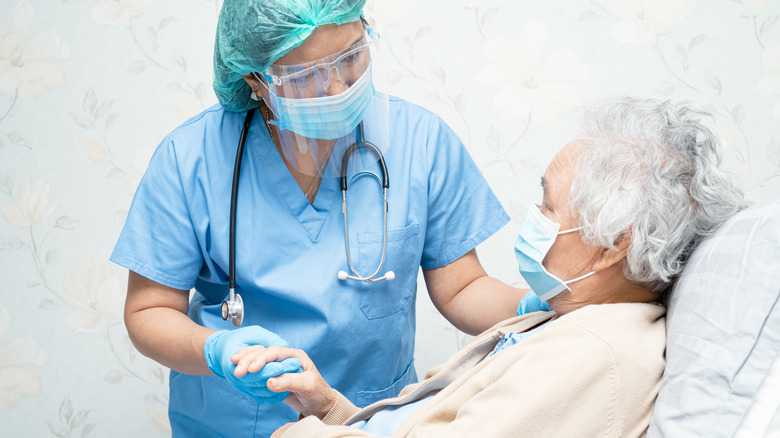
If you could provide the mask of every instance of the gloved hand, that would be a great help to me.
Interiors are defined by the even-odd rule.
[[[239,378],[234,375],[236,365],[231,361],[231,357],[243,348],[254,345],[289,347],[289,344],[277,335],[259,326],[248,326],[229,331],[227,330],[218,331],[209,336],[204,345],[204,355],[209,368],[214,374],[225,379],[235,387],[261,404],[272,404],[284,400],[290,392],[279,393],[271,391],[266,387],[266,383],[269,378],[286,373],[295,373],[302,372],[300,359],[289,358],[279,362],[269,362],[259,371],[255,373],[249,373]]]
[[[551,311],[552,309],[546,301],[542,301],[533,291],[529,291],[522,299],[519,304],[517,311],[517,316],[520,316],[529,313],[540,311]]]

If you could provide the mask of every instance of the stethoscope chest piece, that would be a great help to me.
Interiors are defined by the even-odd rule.
[[[229,300],[223,301],[221,308],[221,315],[223,320],[230,318],[234,326],[239,326],[242,324],[244,315],[244,308],[243,301],[240,295],[235,293],[231,289]]]

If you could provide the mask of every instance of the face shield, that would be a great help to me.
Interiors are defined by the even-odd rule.
[[[272,65],[260,74],[254,73],[256,79],[267,88],[269,96],[267,106],[271,110],[263,115],[270,125],[274,125],[277,139],[285,161],[299,172],[312,176],[325,177],[336,177],[340,175],[343,155],[349,147],[357,142],[358,125],[362,123],[363,141],[372,143],[384,153],[389,145],[389,104],[387,95],[375,91],[373,83],[373,74],[382,62],[377,62],[378,36],[369,28],[360,39],[348,47],[332,55],[315,61],[294,65]],[[373,154],[363,154],[357,151],[348,161],[349,165],[348,173],[360,172],[376,161]]]

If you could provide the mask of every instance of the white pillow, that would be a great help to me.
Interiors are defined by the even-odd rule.
[[[724,224],[695,250],[672,292],[667,315],[667,343],[665,372],[647,437],[733,436],[780,349],[780,204],[780,200],[768,205],[745,210]]]
[[[780,353],[779,353],[757,392],[754,400],[743,418],[741,423],[734,436],[736,438],[773,437],[780,437]]]

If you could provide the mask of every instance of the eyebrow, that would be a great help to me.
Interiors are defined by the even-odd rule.
[[[548,187],[545,180],[544,176],[543,175],[540,179],[542,190],[543,188],[543,195],[547,196]]]

